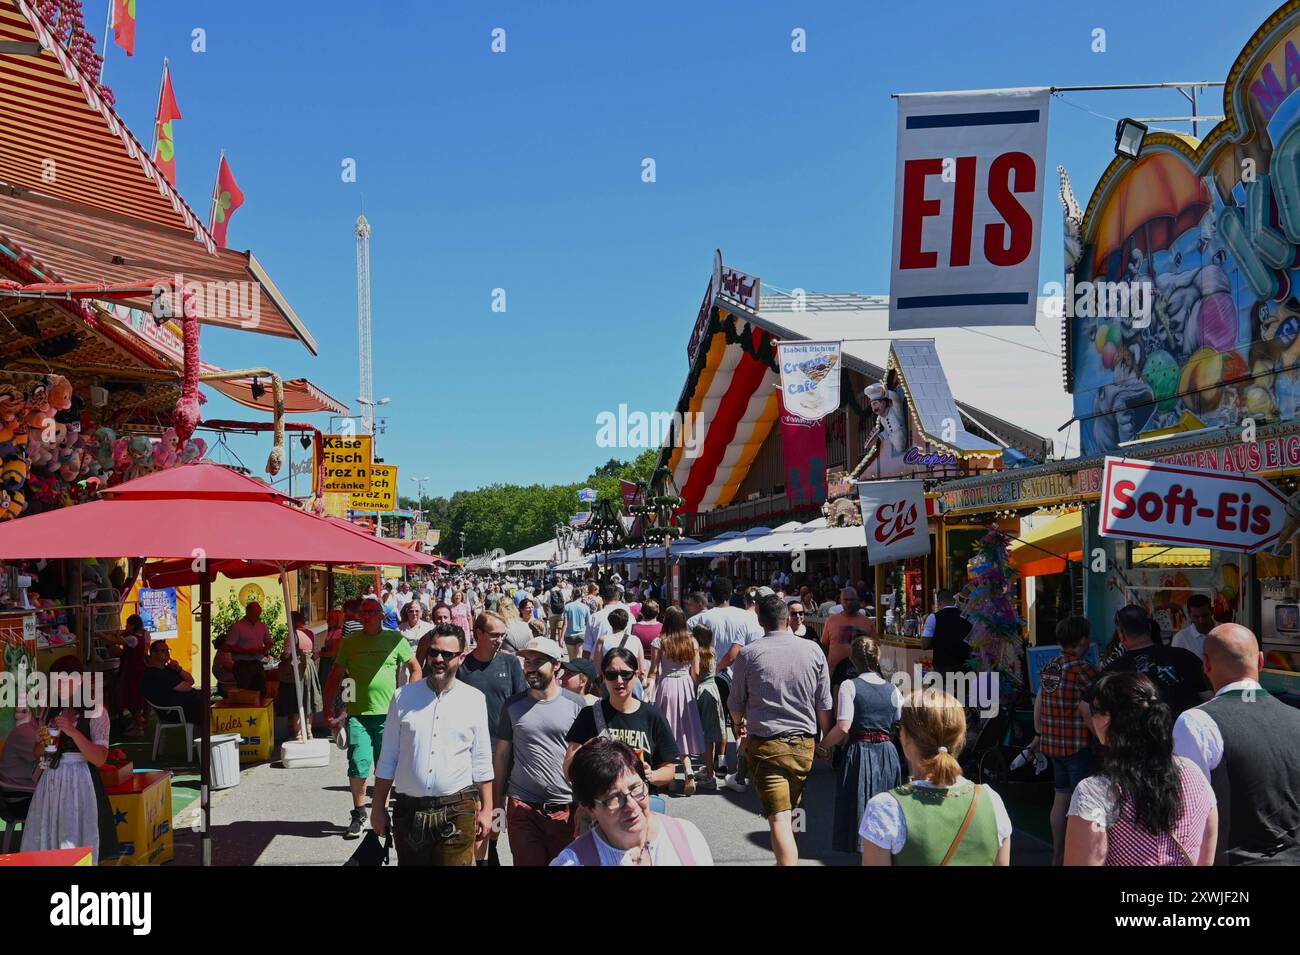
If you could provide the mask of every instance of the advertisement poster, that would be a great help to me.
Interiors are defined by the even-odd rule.
[[[179,623],[177,603],[177,593],[175,588],[152,589],[148,588],[140,588],[138,595],[138,611],[143,621],[144,626],[153,640],[171,640],[179,637]]]
[[[930,546],[923,480],[899,480],[865,482],[858,484],[858,488],[869,563],[873,565],[929,554]]]
[[[779,342],[777,346],[782,398],[786,411],[810,421],[819,421],[839,408],[842,366],[840,341],[830,342]]]
[[[1039,249],[1046,166],[1049,90],[1039,89],[899,95],[898,126],[889,330],[988,325],[1035,325],[1037,313]]]
[[[805,505],[827,501],[825,419],[809,420],[786,411],[783,395],[780,419],[786,497],[791,505]]]

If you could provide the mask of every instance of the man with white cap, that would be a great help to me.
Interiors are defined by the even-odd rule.
[[[546,866],[575,838],[577,821],[570,784],[565,775],[566,736],[579,713],[587,706],[585,699],[563,688],[557,678],[560,663],[567,657],[560,645],[551,639],[536,637],[519,653],[529,690],[510,697],[503,705],[494,756],[495,784],[495,804],[505,806],[507,833],[515,866]]]

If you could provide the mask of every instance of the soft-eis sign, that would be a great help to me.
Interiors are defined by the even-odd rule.
[[[1133,540],[1196,546],[1250,553],[1260,550],[1277,539],[1285,522],[1287,500],[1272,484],[1261,478],[1147,461],[1129,461],[1108,456],[1104,465],[1099,531],[1102,536]]]

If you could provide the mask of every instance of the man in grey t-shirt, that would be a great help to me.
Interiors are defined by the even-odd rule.
[[[728,703],[738,734],[744,736],[744,746],[756,789],[768,820],[778,865],[798,865],[798,851],[793,832],[792,812],[799,807],[814,761],[816,733],[830,730],[832,705],[828,663],[819,645],[788,632],[788,607],[778,595],[761,596],[757,604],[758,619],[767,636],[741,650],[733,665],[733,685]]]
[[[507,833],[515,866],[547,866],[576,836],[577,817],[570,785],[562,770],[567,749],[566,735],[586,703],[582,697],[563,689],[557,679],[558,667],[566,655],[554,640],[534,637],[519,654],[529,689],[507,699],[502,708],[495,751],[495,799],[505,799]]]

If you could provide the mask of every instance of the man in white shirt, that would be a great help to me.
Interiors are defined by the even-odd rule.
[[[1204,594],[1199,593],[1189,596],[1186,605],[1191,622],[1173,636],[1172,647],[1189,650],[1204,662],[1205,657],[1204,646],[1206,638],[1216,625],[1212,610],[1212,604],[1210,598]]]
[[[1210,701],[1184,711],[1175,722],[1173,734],[1174,753],[1195,762],[1209,780],[1218,806],[1218,834],[1214,865],[1300,865],[1300,807],[1295,794],[1300,791],[1300,712],[1276,699],[1263,688],[1258,679],[1263,660],[1258,640],[1248,628],[1237,624],[1215,626],[1204,642],[1204,671],[1216,694]]]
[[[406,605],[412,600],[414,596],[410,590],[407,582],[403,580],[398,585],[395,597],[397,610],[400,616]]]
[[[399,866],[473,866],[475,840],[491,830],[493,767],[485,697],[481,691],[455,678],[467,645],[464,632],[450,624],[434,628],[428,652],[428,676],[399,690],[391,702],[385,724],[381,754],[376,767],[371,826],[382,837],[389,827],[387,804],[390,791],[395,792],[392,821]]]

